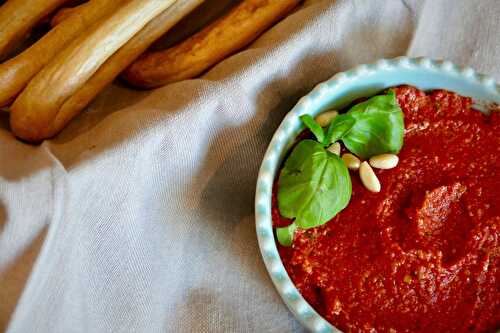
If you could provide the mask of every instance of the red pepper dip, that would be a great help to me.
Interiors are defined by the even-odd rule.
[[[312,229],[296,231],[292,247],[279,247],[280,255],[291,278],[306,300],[324,317],[339,329],[349,332],[494,332],[500,328],[500,113],[495,112],[488,116],[473,109],[471,99],[448,91],[438,90],[427,93],[410,86],[401,86],[394,89],[405,117],[405,136],[397,167],[389,170],[374,169],[382,185],[381,193],[368,192],[361,183],[357,172],[351,171],[353,193],[349,206],[325,225]],[[284,226],[292,222],[280,216],[275,197],[273,207],[273,222],[275,226]]]

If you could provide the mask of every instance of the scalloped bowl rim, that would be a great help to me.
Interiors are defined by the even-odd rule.
[[[493,102],[500,105],[500,85],[491,77],[478,73],[471,68],[458,66],[449,61],[435,60],[423,57],[417,58],[399,57],[392,59],[383,59],[371,64],[360,65],[350,70],[338,73],[328,80],[319,84],[308,94],[301,98],[292,110],[287,114],[274,134],[265,155],[259,171],[255,199],[255,208],[256,230],[260,251],[266,267],[275,287],[286,305],[302,325],[310,331],[318,333],[341,332],[322,317],[306,301],[292,282],[285,269],[278,252],[273,232],[271,214],[271,203],[272,185],[283,157],[293,143],[297,135],[303,128],[298,116],[305,114],[316,115],[328,109],[341,109],[357,98],[370,96],[386,88],[400,84],[409,84],[425,90],[429,90],[441,88],[453,91],[465,96],[470,96],[480,105]]]

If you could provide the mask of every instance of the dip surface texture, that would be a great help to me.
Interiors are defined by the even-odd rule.
[[[354,193],[348,207],[322,227],[298,231],[291,248],[279,246],[280,255],[291,278],[308,302],[323,316],[342,331],[351,332],[493,332],[500,328],[500,113],[496,112],[488,116],[472,109],[472,100],[441,89],[426,94],[412,86],[395,87],[398,101],[405,115],[405,139],[398,167],[388,170],[375,170],[382,185],[381,193],[370,193],[360,182],[358,172],[351,172]],[[273,222],[275,226],[284,226],[292,221],[280,218],[275,199],[273,205]]]

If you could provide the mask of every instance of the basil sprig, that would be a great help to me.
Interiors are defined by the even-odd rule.
[[[375,96],[364,102],[358,104],[351,108],[347,113],[337,116],[331,123],[324,138],[323,144],[328,145],[339,140],[343,142],[347,149],[359,157],[367,159],[373,156],[385,153],[398,153],[401,149],[403,144],[404,128],[403,112],[397,102],[395,92],[391,90],[385,95]]]
[[[307,229],[319,226],[327,222],[347,206],[350,200],[352,192],[352,186],[349,172],[343,161],[336,155],[327,151],[326,147],[335,142],[341,140],[348,150],[362,158],[367,159],[372,156],[384,153],[398,153],[403,145],[404,125],[403,114],[397,102],[395,94],[392,90],[385,95],[375,96],[352,107],[347,113],[339,115],[334,119],[325,131],[310,115],[302,115],[301,119],[314,135],[317,141],[308,139],[300,141],[295,147],[286,161],[280,173],[278,181],[278,206],[281,216],[295,220],[292,225],[282,228],[277,228],[277,240],[284,246],[291,246],[294,234],[297,228]]]

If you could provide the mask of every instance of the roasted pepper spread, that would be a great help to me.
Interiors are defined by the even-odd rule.
[[[392,169],[375,171],[382,185],[381,193],[371,193],[364,188],[355,172],[351,172],[353,193],[349,206],[324,226],[297,231],[291,248],[279,247],[280,254],[292,280],[309,303],[323,316],[341,330],[349,332],[494,332],[500,328],[500,113],[494,112],[488,116],[473,109],[471,99],[448,91],[438,90],[427,93],[410,86],[395,87],[398,101],[405,115],[405,137],[398,167]],[[273,222],[275,226],[285,226],[293,221],[281,218],[275,200],[273,204]]]

